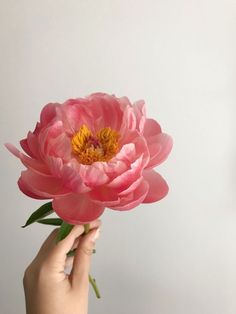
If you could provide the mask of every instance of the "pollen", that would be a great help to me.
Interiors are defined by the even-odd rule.
[[[82,164],[90,165],[97,161],[101,161],[106,162],[113,158],[119,150],[119,146],[118,141],[120,136],[117,131],[113,130],[109,127],[102,128],[94,135],[91,131],[86,125],[82,125],[79,130],[79,131],[74,134],[71,141],[72,151],[78,160]]]

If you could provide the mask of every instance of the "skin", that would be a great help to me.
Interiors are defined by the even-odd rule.
[[[99,237],[101,221],[96,220],[90,223],[90,230],[88,234],[82,235],[84,228],[81,224],[74,226],[69,235],[63,240],[57,243],[55,241],[59,228],[53,230],[43,244],[35,258],[26,269],[24,274],[23,283],[25,295],[26,309],[27,314],[88,314],[89,275],[90,263],[93,248],[95,247],[95,233]],[[67,257],[66,253],[75,248],[77,249],[74,257]],[[65,273],[65,267],[73,268],[69,274]]]

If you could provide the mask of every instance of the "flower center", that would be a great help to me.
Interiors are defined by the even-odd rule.
[[[102,161],[107,162],[118,152],[119,148],[118,142],[119,134],[117,131],[113,130],[109,127],[103,128],[97,132],[96,136],[93,135],[91,131],[86,125],[82,125],[77,133],[74,134],[71,141],[72,146],[72,150],[78,159],[80,163],[84,164],[89,165],[97,161]]]

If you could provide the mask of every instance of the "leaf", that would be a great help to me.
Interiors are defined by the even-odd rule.
[[[67,254],[67,257],[70,257],[75,255],[76,249],[72,249],[74,250],[70,250]],[[96,249],[93,249],[93,254],[97,253],[96,252]]]
[[[57,235],[56,242],[58,242],[62,240],[69,234],[72,229],[74,225],[69,224],[63,221],[63,223],[62,223]]]
[[[48,202],[37,209],[28,219],[25,224],[21,227],[24,228],[29,225],[35,222],[40,219],[49,215],[52,213],[53,213],[52,202]]]
[[[46,218],[48,219],[43,219],[37,220],[37,223],[46,224],[44,225],[49,225],[60,226],[63,222],[63,220],[59,218]]]

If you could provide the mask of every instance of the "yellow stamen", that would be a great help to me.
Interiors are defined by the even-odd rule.
[[[72,146],[72,150],[78,159],[80,163],[89,165],[97,161],[102,161],[106,162],[110,160],[118,152],[119,148],[118,140],[120,135],[117,131],[113,130],[109,127],[103,128],[97,132],[96,136],[93,135],[91,131],[86,125],[82,125],[77,133],[74,134],[71,141]]]

